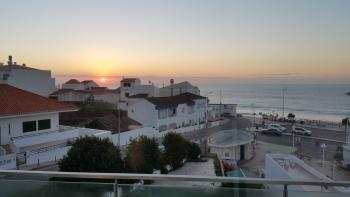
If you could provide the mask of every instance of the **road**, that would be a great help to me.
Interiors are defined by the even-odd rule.
[[[314,158],[322,159],[323,155],[323,150],[322,152],[321,144],[325,143],[327,147],[325,150],[325,160],[332,161],[334,160],[334,156],[337,152],[337,149],[343,145],[346,137],[345,131],[339,131],[331,130],[320,128],[311,128],[309,127],[303,127],[313,132],[311,137],[305,136],[299,136],[295,135],[295,139],[300,138],[300,142],[295,142],[295,146],[302,155],[310,156]],[[292,146],[293,141],[292,135],[288,134],[280,136],[272,136],[258,133],[257,140],[259,140],[275,144],[283,145]],[[289,132],[291,129],[291,125],[284,125]]]

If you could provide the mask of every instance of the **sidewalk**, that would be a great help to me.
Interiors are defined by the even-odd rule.
[[[350,171],[348,171],[335,165],[334,170],[334,178],[333,175],[333,163],[329,161],[325,161],[323,166],[322,164],[322,160],[314,159],[302,159],[304,162],[320,172],[330,178],[337,181],[350,181]]]

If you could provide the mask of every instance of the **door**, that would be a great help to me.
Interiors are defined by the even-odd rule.
[[[240,147],[240,160],[245,160],[245,147],[246,146],[242,145]]]

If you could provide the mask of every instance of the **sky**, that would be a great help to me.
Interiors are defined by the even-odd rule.
[[[0,62],[7,62],[7,55],[13,55],[16,61],[33,67],[52,70],[56,76],[118,76],[193,77],[219,79],[270,81],[278,82],[285,81],[308,81],[341,83],[350,81],[350,1],[344,0],[199,0],[127,0],[123,1],[111,0],[62,0],[58,1],[48,0],[0,0]]]

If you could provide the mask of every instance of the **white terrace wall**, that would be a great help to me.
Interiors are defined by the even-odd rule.
[[[6,155],[0,156],[0,169],[15,169],[16,167],[16,154],[10,154]]]
[[[65,147],[59,148],[36,154],[32,154],[29,152],[27,152],[27,165],[40,164],[44,162],[58,161],[59,159],[63,158],[64,155],[66,155],[71,146],[67,146]]]

